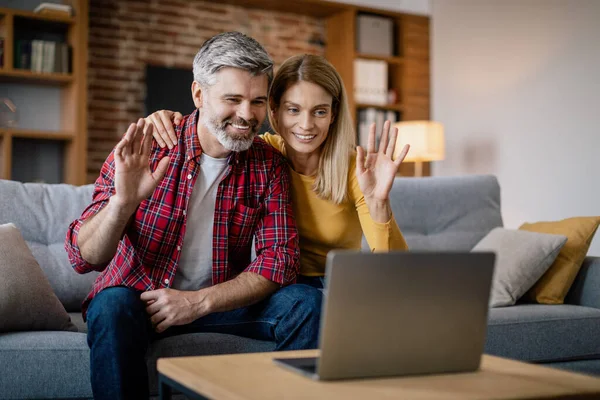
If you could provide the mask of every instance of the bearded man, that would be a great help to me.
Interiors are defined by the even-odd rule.
[[[273,62],[259,43],[241,33],[229,32],[212,37],[202,45],[193,62],[192,96],[197,109],[176,126],[178,140],[176,147],[162,149],[152,143],[152,125],[140,120],[131,126],[106,160],[96,181],[92,202],[69,227],[65,244],[72,265],[77,273],[101,271],[82,307],[88,326],[92,388],[95,399],[121,399],[148,398],[148,378],[145,356],[150,343],[163,337],[192,332],[217,332],[275,341],[277,350],[316,348],[322,293],[310,286],[295,284],[299,266],[298,236],[290,202],[290,180],[285,158],[255,135],[266,116],[268,87],[273,75]],[[256,258],[250,259],[254,239]]]

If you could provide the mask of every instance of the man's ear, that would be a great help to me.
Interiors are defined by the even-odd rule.
[[[193,81],[192,84],[191,89],[193,101],[195,105],[196,108],[202,108],[203,100],[203,94],[204,94],[201,86],[197,81]]]

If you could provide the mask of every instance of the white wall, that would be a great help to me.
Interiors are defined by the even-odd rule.
[[[394,11],[415,14],[430,15],[431,9],[431,0],[329,0],[334,2],[350,4]]]
[[[434,165],[434,175],[495,174],[501,184],[503,216],[506,228],[515,228],[525,221],[555,220],[573,216],[600,215],[600,22],[600,0],[433,0],[432,5],[432,118],[445,124],[447,143],[447,159]],[[590,249],[590,254],[600,256],[600,231]]]

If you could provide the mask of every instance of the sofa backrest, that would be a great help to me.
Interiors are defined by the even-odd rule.
[[[75,273],[71,267],[64,246],[65,237],[69,224],[81,215],[84,208],[91,202],[93,185],[88,185],[79,187],[63,184],[52,184],[24,183],[4,180],[0,180],[0,224],[12,222],[18,227],[37,261],[48,278],[53,289],[58,298],[69,312],[80,310],[82,300],[86,297],[97,274],[93,273],[82,275]]]
[[[407,241],[410,250],[439,251],[448,250],[469,251],[493,228],[503,226],[500,207],[500,189],[496,176],[484,175],[473,176],[406,178],[396,178],[391,193],[391,206],[397,222]]]

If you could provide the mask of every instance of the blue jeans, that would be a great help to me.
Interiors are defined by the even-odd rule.
[[[105,289],[95,296],[89,306],[87,315],[88,333],[87,339],[90,350],[91,380],[94,399],[145,399],[149,398],[147,368],[145,360],[146,353],[151,342],[162,337],[195,332],[208,332],[225,333],[262,340],[276,341],[276,350],[317,349],[322,296],[321,292],[310,286],[299,284],[283,287],[266,299],[252,306],[227,312],[215,313],[200,318],[188,325],[171,327],[161,335],[155,334],[145,310],[145,305],[139,298],[141,292],[125,287],[113,287]]]
[[[296,281],[300,284],[308,285],[316,288],[322,291],[324,290],[325,282],[325,278],[323,277],[313,276],[315,277],[309,276],[299,275]]]

